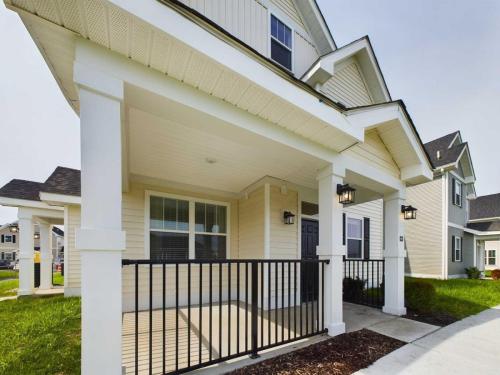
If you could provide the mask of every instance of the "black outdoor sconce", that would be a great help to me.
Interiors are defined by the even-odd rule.
[[[337,188],[337,193],[339,197],[339,203],[344,204],[351,204],[355,202],[355,193],[356,189],[355,189],[348,184],[343,185],[338,183]]]
[[[289,225],[294,224],[294,222],[295,214],[289,211],[284,211],[283,217],[284,223],[285,224]]]
[[[407,220],[416,219],[417,209],[411,206],[412,205],[405,206],[407,205],[402,205],[401,207],[401,211],[405,220]]]
[[[11,225],[10,225],[9,229],[11,233],[18,233],[19,231],[19,227],[17,225],[13,224]]]

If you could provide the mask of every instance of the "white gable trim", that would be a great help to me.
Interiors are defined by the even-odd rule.
[[[314,87],[318,84],[323,84],[337,72],[346,60],[355,57],[361,70],[371,95],[377,103],[387,102],[391,100],[390,94],[387,87],[372,47],[367,36],[341,48],[336,50],[329,54],[322,57],[312,65],[312,67],[300,78],[305,82]]]

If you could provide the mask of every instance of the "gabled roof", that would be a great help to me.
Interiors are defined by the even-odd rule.
[[[483,222],[477,222],[469,223],[467,224],[467,228],[483,232],[490,232],[494,231],[495,232],[500,231],[500,221],[485,221]]]
[[[66,195],[81,196],[81,181],[80,183],[81,175],[80,170],[58,166],[45,182],[42,186],[40,191],[48,193]]]
[[[477,197],[476,199],[470,201],[469,220],[476,220],[496,218],[500,218],[500,193],[496,193],[498,194],[494,194]]]
[[[0,197],[19,199],[34,201],[40,201],[39,195],[41,187],[43,184],[39,182],[24,180],[17,179],[13,179],[4,186],[0,188]]]
[[[361,69],[368,87],[376,103],[391,102],[391,97],[384,77],[373,49],[372,45],[368,36],[364,36],[332,52],[322,56],[304,73],[301,79],[314,88],[317,84],[323,84],[335,74],[341,64],[349,59],[355,57]]]

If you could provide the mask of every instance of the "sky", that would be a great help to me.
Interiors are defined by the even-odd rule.
[[[500,118],[497,114],[500,102],[500,0],[317,0],[336,42],[339,47],[365,35],[369,35],[380,65],[393,99],[403,99],[424,142],[458,130],[469,143],[477,179],[476,190],[478,195],[500,192]],[[0,187],[14,178],[26,179],[43,182],[58,165],[80,168],[79,131],[79,120],[64,98],[37,48],[16,14],[6,10],[2,3],[0,7],[0,43],[2,50],[0,65],[0,158],[3,162],[0,171]],[[0,207],[0,224],[17,219],[17,209]]]

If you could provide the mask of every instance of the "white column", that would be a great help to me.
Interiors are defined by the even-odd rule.
[[[405,256],[404,241],[404,220],[401,211],[401,207],[405,202],[405,191],[401,190],[394,193],[388,194],[384,196],[384,239],[385,247],[384,251],[385,265],[385,278],[384,282],[385,294],[385,303],[383,307],[383,312],[395,315],[402,315],[406,314],[406,309],[404,303],[404,260]]]
[[[52,261],[51,234],[51,228],[49,224],[41,223],[39,224],[40,236],[40,251],[41,255],[40,274],[41,279],[40,282],[40,289],[50,289],[52,286]]]
[[[343,225],[342,221],[343,205],[338,202],[338,197],[336,192],[337,184],[342,184],[345,174],[345,170],[336,164],[323,170],[318,174],[319,216],[319,245],[316,249],[320,259],[326,259],[330,262],[325,268],[325,325],[330,336],[335,336],[345,332],[345,324],[343,320],[343,298],[342,294],[343,286],[343,257],[345,253],[345,248],[342,243],[342,231]]]
[[[81,136],[81,192],[82,196],[81,217],[81,228],[76,231],[76,247],[80,250],[81,260],[82,332],[82,375],[105,374],[118,375],[122,373],[122,339],[122,285],[121,264],[122,252],[125,248],[125,234],[122,230],[122,220],[121,205],[122,197],[121,102],[123,98],[123,83],[108,76],[95,77],[94,70],[87,70],[79,66],[75,71],[75,79],[79,85]]]
[[[20,208],[18,212],[19,238],[19,282],[18,295],[31,295],[34,291],[34,229],[32,216],[21,208]]]

